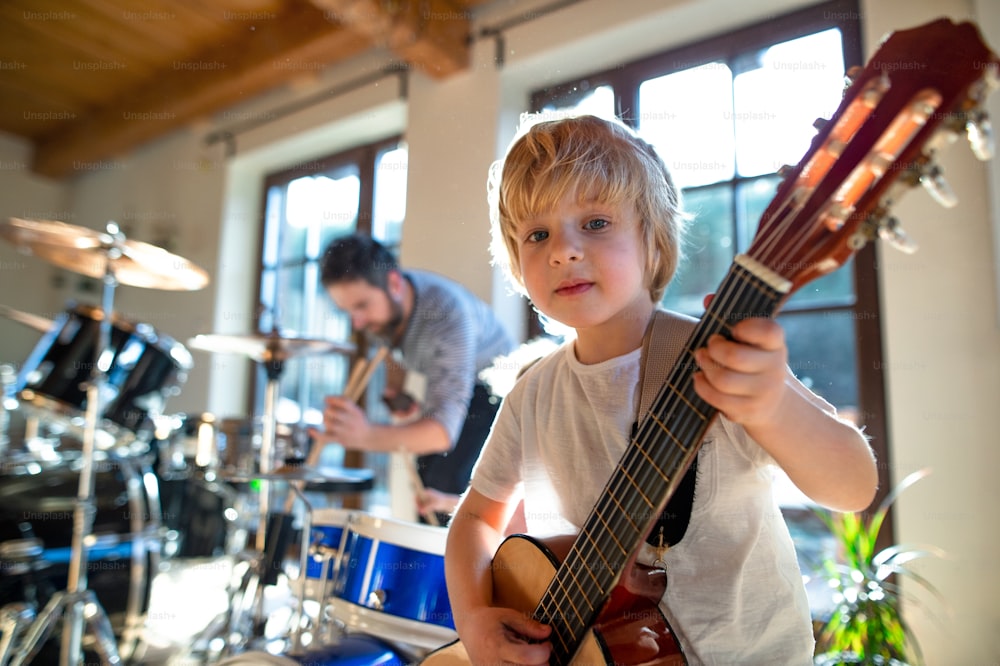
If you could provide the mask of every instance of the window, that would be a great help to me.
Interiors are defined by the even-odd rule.
[[[663,298],[665,307],[697,316],[703,311],[702,300],[718,286],[735,255],[749,247],[759,219],[777,189],[779,167],[796,164],[810,146],[815,118],[830,116],[840,103],[846,69],[861,62],[857,3],[837,0],[762,24],[536,92],[532,97],[535,111],[572,110],[622,118],[657,148],[684,193],[686,207],[695,217],[686,237],[685,259]],[[879,332],[874,251],[868,246],[842,269],[811,283],[790,298],[779,316],[787,336],[792,371],[806,384],[867,429],[880,463],[881,488],[889,488]],[[831,547],[821,523],[791,483],[779,483],[779,498],[799,550],[803,573],[815,572],[816,554]],[[815,610],[821,614],[827,591],[821,583],[809,589]],[[882,536],[891,539],[891,527]]]
[[[398,137],[299,165],[268,177],[265,183],[265,208],[259,289],[259,332],[267,334],[275,330],[288,337],[314,338],[344,342],[351,339],[350,320],[334,306],[320,283],[319,259],[331,239],[355,232],[371,234],[394,250],[399,246],[405,207],[407,150]],[[349,356],[340,354],[304,355],[287,361],[281,373],[278,395],[277,422],[314,427],[322,423],[322,402],[325,395],[340,393],[347,379]],[[262,414],[267,380],[264,368],[258,366],[253,399],[254,414]],[[343,460],[324,458],[324,463],[341,464]],[[329,447],[323,454],[338,453],[339,447]]]

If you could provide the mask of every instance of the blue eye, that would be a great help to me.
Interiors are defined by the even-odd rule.
[[[598,230],[606,227],[610,224],[607,220],[600,218],[596,218],[585,223],[584,228],[591,230]]]
[[[548,237],[548,232],[544,231],[535,231],[530,233],[527,237],[527,242],[538,242],[544,240]]]

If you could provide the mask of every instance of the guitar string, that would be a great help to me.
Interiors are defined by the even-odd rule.
[[[653,482],[654,484],[657,482],[662,483],[665,476],[660,469],[657,474],[653,469],[646,465],[642,465],[639,469],[647,469],[647,480],[638,482],[639,487],[651,485],[648,478],[648,474],[654,474],[655,477]],[[653,503],[648,501],[648,498],[646,498],[644,493],[640,495],[646,500],[646,505],[647,509],[645,513],[649,515],[650,513],[648,509],[652,506]],[[699,421],[704,421],[704,417],[696,419],[695,425],[697,426]],[[612,493],[611,496],[615,496],[615,493]],[[638,531],[634,533],[638,536]],[[640,497],[637,494],[636,497]],[[580,604],[574,604],[578,606]],[[686,401],[689,403],[691,401]],[[722,302],[722,299],[719,300]]]
[[[612,550],[612,544],[624,558],[628,553],[621,544],[622,539],[630,542],[637,538],[642,538],[631,515],[643,515],[642,523],[647,523],[645,517],[652,517],[652,510],[657,507],[642,492],[642,488],[654,488],[664,483],[663,479],[667,476],[659,465],[654,464],[650,465],[642,461],[652,462],[646,449],[649,445],[650,434],[649,430],[660,430],[662,439],[663,425],[651,421],[647,424],[647,432],[638,434],[637,447],[628,449],[629,453],[621,466],[634,470],[645,470],[638,478],[630,478],[628,474],[624,475],[616,474],[612,477],[613,484],[605,497],[613,497],[620,510],[624,508],[631,527],[630,534],[618,535],[606,529],[611,526],[606,516],[607,510],[615,508],[600,502],[594,513],[597,517],[588,522],[600,521],[606,528],[603,533],[608,534],[616,543],[595,541],[591,536],[595,530],[585,530],[584,540],[575,544],[567,561],[572,557],[581,562],[582,568],[587,569],[592,579],[597,580],[593,572],[593,565],[587,566],[588,558],[596,564],[598,559],[602,560],[604,568],[613,574],[607,577],[612,580],[620,568],[609,563],[602,553]],[[582,606],[592,613],[595,605],[592,600],[593,594],[587,590],[576,574],[574,562],[570,562],[565,568],[572,580],[572,586],[563,576],[556,587],[568,598],[576,616],[577,629],[582,629],[581,635],[590,624],[579,610]],[[676,439],[692,438],[690,432],[693,427],[695,432],[704,425],[706,418],[685,395],[691,387],[673,387],[671,392],[661,392],[656,401],[662,402],[663,398],[672,394],[682,398],[682,402],[688,405],[695,415],[694,420],[688,423],[680,422],[673,429],[682,431]],[[716,298],[717,307],[710,310],[733,310],[732,302],[738,302],[746,291],[745,276],[736,275],[736,279],[732,290],[720,291]],[[631,493],[627,496],[643,499],[632,510],[623,507],[618,499],[621,495],[623,482],[630,489],[639,489],[639,493]],[[707,342],[708,337],[719,330],[710,330],[702,333],[700,339],[696,338],[690,347],[697,348]],[[546,616],[554,619],[557,615],[549,602],[541,604]],[[718,318],[714,328],[722,330],[729,325],[722,318]],[[681,376],[688,375],[683,383],[690,384],[691,380],[690,374],[691,368],[682,368]],[[594,586],[602,596],[607,593],[606,585],[595,582]],[[559,631],[555,636],[569,648],[571,638],[564,640]],[[589,557],[583,552],[584,548],[595,552]],[[684,451],[675,464],[683,463]],[[683,353],[690,355],[690,348]],[[572,632],[568,622],[566,628]],[[599,535],[602,530],[596,530]],[[708,406],[699,400],[702,405]],[[760,293],[757,288],[755,292]]]
[[[629,486],[636,486],[640,487],[652,485],[648,478],[643,480],[629,479]],[[582,604],[577,600],[573,600],[573,605],[579,615],[578,607]],[[657,481],[662,480],[664,474],[660,471],[655,471],[654,474],[658,474],[659,478],[653,481]],[[652,507],[652,505],[647,499],[646,503],[647,509],[646,514],[650,514],[648,509]],[[642,465],[637,467],[640,469],[645,469],[649,470],[651,468],[647,465]],[[638,534],[637,530],[635,530],[634,522],[630,517],[629,522],[633,522],[633,530],[634,534]],[[599,515],[601,520],[606,522],[602,511]],[[619,496],[618,493],[611,493],[610,496],[615,497]],[[704,421],[704,418],[699,418],[695,421]],[[572,571],[572,566],[566,570]],[[643,455],[647,455],[643,452],[639,452]],[[612,535],[613,537],[617,539],[616,535]],[[621,547],[619,545],[619,551],[621,551]],[[577,584],[580,582],[576,579]],[[584,556],[584,561],[587,558]],[[636,468],[634,465],[632,469]]]

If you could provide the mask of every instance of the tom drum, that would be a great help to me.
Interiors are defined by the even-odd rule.
[[[332,601],[334,615],[351,629],[424,648],[436,648],[456,638],[444,573],[444,553],[447,528],[404,522],[362,514],[354,514],[348,521],[342,543],[340,565],[335,576]]]
[[[185,347],[146,324],[134,324],[116,316],[111,321],[110,358],[105,376],[101,426],[121,439],[130,440],[140,435],[148,436],[152,428],[152,417],[161,414],[166,400],[179,390],[193,364],[190,354]],[[91,378],[104,312],[92,306],[78,305],[70,308],[56,319],[48,332],[42,336],[19,373],[15,387],[21,402],[43,410],[73,423],[81,423],[87,408],[87,386]]]

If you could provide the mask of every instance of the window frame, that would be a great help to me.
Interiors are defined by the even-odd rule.
[[[296,179],[318,175],[346,167],[357,166],[359,182],[358,211],[354,232],[371,236],[373,231],[376,182],[379,158],[384,153],[406,145],[403,134],[394,134],[381,139],[316,158],[303,161],[264,175],[260,205],[259,230],[257,249],[256,292],[257,315],[254,325],[255,333],[267,335],[271,332],[275,314],[264,307],[263,280],[266,271],[276,269],[294,269],[316,264],[317,268],[324,248],[320,248],[316,259],[306,256],[290,261],[281,257],[279,252],[273,265],[265,263],[265,251],[268,240],[268,201],[272,188],[281,187],[287,192],[288,185]],[[266,384],[266,374],[255,363],[253,367],[246,398],[247,414],[261,414]],[[348,451],[344,453],[344,464],[349,467],[363,467],[367,458],[360,453]],[[358,346],[356,356],[368,353],[364,340],[352,333],[350,341]],[[390,250],[396,252],[398,243],[386,243]],[[308,332],[296,331],[296,335],[309,335]],[[359,500],[353,498],[350,503],[357,504]],[[336,393],[335,387],[331,387],[331,393]],[[345,360],[350,363],[353,356]]]

